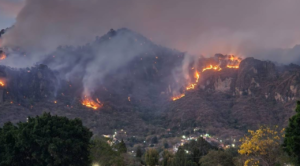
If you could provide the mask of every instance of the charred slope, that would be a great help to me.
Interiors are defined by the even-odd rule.
[[[153,124],[154,112],[160,111],[162,106],[169,101],[171,94],[169,87],[170,83],[175,82],[172,73],[174,68],[181,65],[184,55],[183,53],[154,44],[142,36],[127,29],[121,29],[116,31],[112,30],[107,34],[101,37],[97,37],[95,41],[87,45],[78,47],[66,46],[58,48],[55,52],[51,53],[42,63],[47,65],[42,65],[29,69],[21,69],[9,71],[5,71],[5,78],[9,80],[4,88],[5,92],[9,90],[10,98],[4,96],[1,106],[1,124],[9,120],[15,122],[20,120],[25,121],[27,116],[32,116],[41,114],[46,111],[71,118],[78,117],[97,134],[108,134],[112,133],[113,129],[125,129],[129,134],[141,135],[157,129]],[[102,108],[96,111],[81,105],[83,87],[85,77],[88,73],[85,69],[100,57],[103,60],[113,60],[105,62],[108,64],[116,62],[110,57],[112,52],[127,52],[125,55],[129,57],[124,64],[118,65],[114,68],[109,70],[100,77],[101,71],[95,70],[95,74],[97,85],[93,90],[92,97],[99,98],[104,105]],[[115,44],[121,40],[127,44],[120,47]],[[47,73],[42,72],[47,69]],[[54,72],[48,68],[54,69]],[[29,104],[23,101],[29,101]]]
[[[198,89],[186,94],[186,96],[170,104],[163,117],[168,122],[165,124],[174,129],[189,130],[197,126],[210,133],[219,135],[227,138],[232,137],[238,137],[249,129],[257,128],[260,124],[286,126],[289,117],[293,114],[293,109],[295,105],[295,100],[300,98],[299,88],[300,78],[300,69],[298,65],[283,66],[279,67],[268,61],[261,61],[251,58],[247,58],[241,62],[239,69],[225,69],[219,72],[211,71],[204,73],[202,79],[198,85]]]
[[[102,37],[96,37],[95,41],[84,46],[76,47],[67,46],[60,48],[49,56],[43,63],[56,70],[61,74],[63,79],[67,76],[75,90],[72,95],[77,96],[81,96],[85,88],[93,89],[91,93],[94,98],[98,98],[104,102],[109,102],[117,107],[126,105],[137,106],[141,107],[144,112],[146,110],[152,112],[158,109],[163,103],[168,102],[172,94],[168,87],[175,82],[173,75],[174,68],[181,66],[184,57],[184,53],[169,49],[155,44],[141,35],[124,28],[117,30],[112,30]]]
[[[30,69],[12,69],[5,67],[0,68],[0,76],[7,80],[6,86],[2,87],[2,102],[0,106],[0,124],[10,120],[16,122],[20,120],[25,121],[27,116],[38,115],[45,111],[71,118],[81,118],[85,124],[97,134],[111,134],[114,129],[125,129],[129,135],[143,135],[149,133],[165,131],[169,128],[178,133],[198,127],[210,133],[225,137],[242,135],[248,128],[255,128],[260,124],[272,124],[284,125],[292,114],[295,100],[299,98],[300,67],[296,65],[284,66],[279,67],[270,62],[247,58],[240,63],[239,69],[224,68],[220,71],[208,70],[202,73],[195,89],[187,92],[183,98],[175,101],[170,101],[173,89],[177,83],[173,76],[174,69],[181,67],[184,59],[184,53],[165,48],[155,44],[146,38],[127,29],[121,29],[116,31],[112,30],[107,34],[84,46],[76,47],[68,46],[60,47],[43,61],[44,65],[37,66]],[[85,83],[90,78],[96,78],[92,80],[97,84],[86,84],[93,86],[92,97],[99,98],[104,105],[100,110],[95,110],[82,106],[81,101]],[[123,52],[122,56],[113,56]],[[197,64],[205,65],[205,61]],[[94,73],[89,73],[90,69]],[[86,77],[91,75],[96,77]]]

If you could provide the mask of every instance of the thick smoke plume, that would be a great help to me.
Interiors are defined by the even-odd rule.
[[[44,0],[26,0],[25,6],[18,16],[14,29],[7,34],[4,42],[6,46],[15,45],[22,46],[28,50],[42,52],[55,49],[59,45],[74,45],[83,44],[93,39],[97,35],[101,35],[105,33],[111,28],[117,29],[122,27],[126,27],[134,30],[150,38],[157,43],[184,51],[188,52],[195,55],[212,55],[216,53],[222,53],[226,54],[230,53],[239,54],[243,56],[249,56],[260,54],[259,57],[274,60],[279,60],[283,63],[292,62],[296,57],[292,55],[285,55],[285,59],[277,55],[263,56],[262,54],[269,55],[269,50],[281,48],[291,48],[299,43],[300,35],[299,30],[300,26],[300,22],[298,21],[300,1],[296,0],[276,0],[270,1],[254,0],[250,1],[230,0],[223,1],[215,0],[206,1],[192,0],[187,1],[177,0],[155,1],[127,0]]]
[[[5,34],[3,40],[3,46],[8,47],[19,46],[29,53],[26,57],[15,54],[11,54],[2,64],[18,67],[31,66],[38,62],[44,61],[47,55],[55,50],[59,45],[69,45],[76,46],[83,45],[94,40],[96,36],[101,36],[112,28],[116,29],[126,27],[142,34],[159,44],[187,52],[191,55],[202,56],[211,56],[216,53],[233,54],[240,56],[255,56],[262,59],[267,59],[284,63],[299,61],[299,50],[296,46],[300,41],[300,22],[298,21],[300,0],[274,0],[270,1],[256,0],[247,1],[235,0],[228,0],[224,1],[214,0],[205,1],[197,0],[184,1],[180,0],[151,1],[133,0],[26,0],[25,5],[18,15],[14,27]],[[113,47],[120,47],[120,51],[114,51],[112,47],[108,46],[109,51],[103,48],[97,50],[95,55],[101,56],[89,58],[88,54],[80,61],[74,61],[78,58],[61,59],[49,65],[55,69],[61,69],[71,61],[72,71],[65,72],[69,75],[78,71],[85,71],[83,81],[86,87],[94,87],[97,81],[101,79],[105,73],[124,65],[134,57],[143,51],[139,48],[128,53],[128,57],[122,50],[129,45],[121,41],[113,41]]]
[[[149,45],[150,41],[146,40],[140,35],[126,29],[120,29],[117,31],[112,30],[107,34],[100,38],[97,37],[96,41],[84,46],[78,47],[67,47],[58,49],[57,51],[51,54],[50,59],[47,59],[43,62],[51,68],[60,71],[63,76],[66,76],[66,80],[74,80],[79,79],[83,84],[83,95],[88,96],[97,89],[102,82],[105,76],[114,72],[123,67],[127,64],[137,56],[145,52],[149,52],[151,45]]]

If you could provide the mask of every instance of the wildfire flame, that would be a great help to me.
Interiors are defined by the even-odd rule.
[[[186,86],[186,90],[189,90],[194,89],[197,84],[190,84],[187,88]]]
[[[224,67],[222,65],[224,62],[225,60],[225,64],[227,68],[238,69],[239,67],[239,65],[242,60],[242,59],[236,56],[232,55],[226,55],[224,56],[219,58],[219,65],[214,65],[210,64],[206,67],[202,69],[202,72],[206,72],[204,71],[209,70],[221,71],[223,69],[220,66]],[[194,76],[196,79],[195,83],[192,83],[188,85],[185,89],[188,91],[189,90],[195,89],[196,86],[199,81],[200,76],[198,72],[196,71]],[[174,101],[179,99],[185,96],[185,94],[183,94],[176,96],[172,97],[173,102]],[[194,70],[194,67],[190,69]]]
[[[96,101],[97,101],[96,103],[93,99],[85,97],[82,102],[82,106],[83,105],[87,107],[95,109],[95,110],[102,107],[103,105],[99,100],[97,97]]]
[[[5,85],[1,80],[0,82],[0,86],[4,87]]]
[[[2,60],[6,59],[6,55],[3,53],[1,53],[0,56],[0,60]]]
[[[197,83],[199,80],[200,76],[198,72],[196,71],[195,75],[196,81]]]
[[[241,61],[241,58],[237,57],[233,55],[229,55],[228,61],[229,59],[229,61],[226,67],[228,68],[232,68],[237,69],[239,68],[239,65]]]
[[[237,66],[229,65],[227,65],[227,68],[235,68],[235,69],[239,68],[238,64]]]
[[[189,90],[194,89],[197,84],[197,83],[199,80],[200,76],[198,72],[196,70],[194,78],[195,76],[196,79],[196,83],[193,83],[187,86],[186,89],[187,90]]]
[[[209,65],[209,67],[205,67],[207,68],[202,69],[202,73],[203,72],[207,70],[212,70],[221,71],[222,70],[218,65],[214,66],[213,65]]]
[[[177,100],[185,96],[185,94],[181,94],[181,95],[173,97],[172,98],[173,101]]]

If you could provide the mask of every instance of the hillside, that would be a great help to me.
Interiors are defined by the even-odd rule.
[[[203,131],[223,138],[238,137],[242,135],[249,129],[253,129],[262,124],[285,126],[289,117],[293,114],[293,109],[299,96],[300,69],[299,65],[277,66],[273,62],[257,60],[253,58],[247,58],[243,60],[238,60],[239,64],[238,68],[232,68],[220,65],[221,70],[202,70],[210,64],[218,65],[220,57],[228,58],[229,56],[219,54],[211,58],[200,58],[198,63],[190,62],[189,66],[195,66],[196,70],[201,72],[192,90],[186,90],[182,85],[188,83],[182,74],[182,67],[185,62],[186,54],[181,52],[163,47],[155,44],[141,35],[126,29],[110,31],[105,35],[86,45],[77,47],[69,46],[62,46],[42,60],[39,65],[25,69],[15,69],[4,66],[0,67],[1,79],[6,84],[0,89],[0,124],[10,121],[16,122],[25,121],[27,116],[41,115],[43,111],[71,118],[81,118],[86,126],[90,128],[95,134],[111,134],[116,130],[124,129],[128,136],[138,136],[143,137],[165,133],[170,129],[174,136],[188,132],[192,134],[193,128],[199,128]],[[90,93],[91,100],[99,99],[103,106],[96,110],[81,105],[84,98],[83,92],[87,87]],[[172,100],[173,94],[185,92],[185,96],[177,100]],[[191,69],[189,78],[193,78],[193,73]],[[9,58],[9,52],[6,53]]]
[[[186,96],[171,103],[163,116],[166,120],[169,127],[180,131],[185,130],[190,130],[197,126],[210,133],[218,135],[226,138],[231,137],[238,137],[245,133],[248,129],[254,129],[261,125],[278,125],[282,127],[286,126],[289,117],[293,115],[296,102],[299,97],[299,80],[300,69],[298,65],[281,66],[277,66],[273,63],[268,61],[262,61],[251,58],[247,58],[240,63],[239,69],[225,69],[221,71],[209,71],[203,74],[202,78],[199,83],[196,90],[186,94]]]

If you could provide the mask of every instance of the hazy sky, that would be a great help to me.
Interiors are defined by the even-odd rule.
[[[298,17],[300,14],[300,0],[294,0],[48,0],[47,0],[26,0],[25,6],[16,18],[15,28],[10,33],[6,35],[5,44],[10,45],[20,45],[30,49],[39,48],[42,50],[50,50],[55,48],[61,44],[83,44],[94,39],[96,35],[100,36],[104,34],[111,28],[117,29],[122,27],[126,27],[142,34],[156,42],[165,46],[188,52],[197,55],[212,55],[215,53],[230,53],[239,54],[245,56],[250,56],[255,53],[276,48],[291,48],[300,41],[300,22]],[[22,6],[22,1],[0,0],[2,11],[1,16],[5,18],[4,24],[10,24],[9,18],[13,18]],[[290,63],[294,57],[287,57],[282,60]],[[274,57],[267,57],[271,59]]]
[[[24,4],[24,0],[0,0],[0,29],[3,29],[11,26],[15,23],[15,19],[17,15],[23,6]]]

